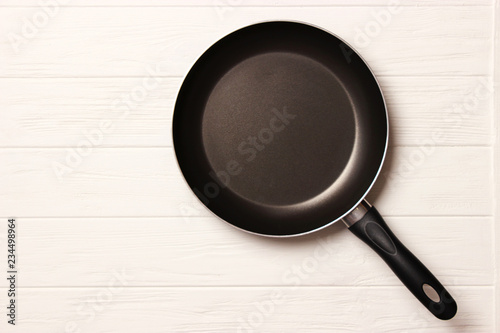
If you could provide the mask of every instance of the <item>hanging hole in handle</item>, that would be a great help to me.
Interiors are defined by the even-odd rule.
[[[436,303],[439,303],[440,301],[440,297],[436,290],[433,287],[428,284],[423,284],[422,288],[427,297],[431,300]]]

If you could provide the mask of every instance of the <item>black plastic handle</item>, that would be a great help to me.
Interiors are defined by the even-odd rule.
[[[371,247],[388,265],[403,283],[424,306],[433,314],[438,318],[445,320],[450,319],[457,313],[457,305],[455,301],[443,286],[429,270],[404,246],[392,232],[378,212],[374,207],[371,207],[362,219],[350,226],[349,230]],[[424,285],[427,290],[429,286],[437,293],[436,298],[439,296],[439,302],[434,301],[428,296],[424,290]]]

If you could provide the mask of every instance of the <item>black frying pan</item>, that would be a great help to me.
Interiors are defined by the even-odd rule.
[[[386,153],[388,137],[388,122],[386,108],[380,88],[372,72],[357,53],[336,36],[309,25],[291,22],[268,22],[245,27],[219,40],[198,59],[184,80],[176,102],[173,121],[173,140],[178,163],[187,182],[197,196],[213,213],[236,227],[257,234],[272,236],[289,236],[305,234],[325,227],[342,219],[350,230],[377,252],[421,303],[440,319],[451,319],[458,309],[455,301],[426,267],[400,243],[375,209],[363,199],[379,174]]]

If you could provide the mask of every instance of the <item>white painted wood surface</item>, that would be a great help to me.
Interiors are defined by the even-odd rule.
[[[100,147],[172,147],[171,132],[171,122],[176,96],[182,82],[182,77],[166,77],[159,82],[157,88],[150,90],[143,101],[135,103],[124,117],[125,105],[115,106],[116,100],[131,95],[134,87],[141,84],[142,78],[7,78],[0,79],[0,108],[3,112],[0,127],[0,147],[74,147],[85,137],[85,133],[98,129],[101,119],[109,119],[118,124],[104,136]],[[463,107],[454,107],[464,104],[477,88],[480,94],[488,94],[492,81],[486,76],[434,77],[378,76],[391,116],[391,146],[418,146],[432,138],[434,132],[443,133],[437,143],[441,146],[460,145],[474,145],[483,146],[491,144],[492,136],[490,123],[492,115],[491,98],[481,98],[470,111]],[[26,91],[30,92],[30,99],[25,99]]]
[[[211,216],[187,186],[178,168],[172,148],[95,148],[78,163],[67,163],[65,159],[75,160],[76,148],[5,148],[0,151],[0,179],[6,191],[1,193],[0,200],[4,203],[0,208],[0,216],[10,216],[14,210],[19,217],[107,217],[142,216],[146,217],[167,216]],[[383,215],[440,216],[456,215],[487,216],[492,214],[492,184],[488,176],[492,172],[491,149],[487,147],[431,147],[428,156],[422,151],[423,147],[400,147],[390,150],[379,180],[369,194],[369,199],[376,202]],[[70,165],[71,172],[64,169],[59,171],[59,165]]]
[[[202,218],[158,218],[126,217],[116,218],[23,218],[19,229],[20,237],[29,247],[21,246],[19,254],[22,259],[22,274],[21,287],[81,287],[106,285],[110,272],[125,270],[135,278],[128,283],[135,287],[158,286],[294,286],[297,282],[292,270],[294,265],[308,265],[310,261],[318,261],[319,265],[299,284],[309,286],[399,286],[398,280],[369,247],[361,246],[355,237],[340,222],[326,230],[298,239],[268,239],[244,233],[212,217]],[[426,259],[426,263],[447,285],[464,286],[491,286],[494,280],[494,273],[491,261],[493,246],[491,237],[492,219],[488,217],[387,217],[388,221],[404,243],[420,256]],[[7,281],[1,281],[0,287],[7,287]],[[475,235],[463,246],[464,242],[471,234]],[[65,280],[53,278],[58,276],[64,276]],[[263,272],[256,278],[257,272]]]
[[[400,7],[397,14],[392,14],[383,28],[379,23],[380,29],[374,29],[373,35],[364,37],[357,31],[363,31],[373,26],[367,22],[377,22],[373,15],[386,8],[358,6],[341,6],[337,7],[292,7],[284,9],[277,7],[244,7],[221,16],[214,7],[178,7],[174,8],[158,7],[127,7],[111,8],[107,7],[63,8],[32,38],[19,45],[17,53],[10,42],[0,43],[0,77],[102,77],[147,76],[151,66],[157,75],[184,75],[199,55],[215,41],[236,29],[255,22],[279,19],[305,21],[318,25],[341,36],[349,43],[355,46],[378,75],[440,75],[491,75],[492,27],[492,11],[490,7],[475,6],[471,8],[463,6],[451,7]],[[5,31],[19,34],[23,30],[22,17],[35,15],[36,10],[23,8],[0,8],[0,27]]]
[[[500,67],[497,60],[494,66],[494,84],[496,88],[494,96],[494,117],[493,124],[495,137],[494,152],[493,154],[494,160],[495,198],[495,207],[494,216],[498,217],[500,213],[500,207],[498,197],[498,193],[500,193],[500,182],[498,181],[500,178],[500,88]],[[500,285],[499,272],[498,268],[500,267],[500,227],[498,224],[498,218],[496,218],[493,231],[496,243],[495,250],[495,262],[494,264],[496,268],[495,283],[495,327],[498,331],[500,327]],[[494,15],[495,21],[494,42],[495,46],[494,51],[494,58],[497,59],[500,54],[500,0],[495,1]]]
[[[146,288],[122,287],[128,277],[110,275],[109,285],[98,288],[49,288],[25,289],[23,293],[25,318],[23,326],[8,328],[8,332],[24,331],[46,333],[71,331],[92,332],[148,332],[152,333],[177,332],[367,332],[456,332],[458,326],[461,332],[492,332],[491,322],[493,310],[492,287],[451,287],[450,292],[460,296],[462,316],[451,322],[439,321],[427,316],[426,309],[403,287],[358,287],[354,288],[318,287],[285,288],[271,287],[177,288]]]
[[[0,317],[0,332],[486,332],[498,332],[499,300],[498,269],[500,253],[495,194],[498,189],[498,117],[500,96],[492,92],[493,82],[499,83],[498,69],[493,60],[498,52],[498,2],[465,0],[444,2],[400,1],[399,12],[364,45],[359,38],[359,30],[376,21],[376,14],[389,9],[386,1],[269,1],[138,1],[70,1],[31,37],[25,39],[17,52],[8,40],[45,7],[35,0],[9,1],[0,3],[0,218],[17,217],[19,228],[19,314],[17,327],[7,326],[4,314]],[[310,22],[334,32],[359,49],[377,75],[388,104],[391,123],[391,146],[385,167],[369,197],[403,241],[443,282],[459,302],[459,314],[449,322],[436,321],[400,284],[383,262],[340,224],[305,237],[280,240],[261,238],[243,233],[216,219],[201,206],[187,188],[175,163],[170,131],[174,101],[183,76],[199,55],[217,39],[244,25],[269,19],[286,19]],[[132,97],[151,76],[159,83],[139,100]],[[97,140],[81,161],[70,156],[90,138]],[[5,310],[7,282],[0,279],[0,307]],[[104,118],[114,126],[100,137],[95,134]],[[307,277],[299,278],[293,274],[294,267],[308,267]],[[59,175],[53,167],[69,162],[71,170]],[[6,227],[0,227],[0,249],[5,249]]]
[[[56,0],[60,4],[65,4],[66,6],[93,7],[125,6],[144,7],[152,6],[155,7],[177,7],[181,6],[210,7],[220,10],[230,11],[235,8],[254,6],[277,7],[275,6],[288,7],[298,6],[301,7],[311,7],[316,6],[320,7],[329,6],[371,6],[375,5],[382,6],[386,6],[390,4],[399,4],[403,6],[437,6],[441,7],[458,6],[490,6],[491,2],[487,0],[450,0],[441,2],[437,2],[433,0],[402,0],[398,1],[376,0],[312,0],[305,3],[299,0],[275,0],[271,1],[261,0],[216,0],[212,1],[198,0]],[[51,3],[50,0],[45,1],[27,0],[4,0],[0,6],[1,7],[39,6]]]

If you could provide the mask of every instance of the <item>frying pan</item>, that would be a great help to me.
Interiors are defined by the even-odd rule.
[[[457,304],[439,281],[394,235],[377,211],[364,199],[381,170],[388,144],[388,117],[382,93],[373,73],[359,55],[339,37],[316,27],[296,22],[277,21],[254,24],[231,33],[214,44],[198,59],[185,78],[177,97],[173,120],[173,141],[178,164],[189,186],[206,207],[222,219],[236,227],[255,234],[279,237],[307,234],[342,220],[352,232],[377,252],[419,301],[439,319],[451,319],[457,311]]]

